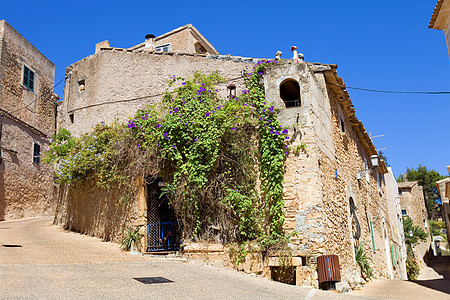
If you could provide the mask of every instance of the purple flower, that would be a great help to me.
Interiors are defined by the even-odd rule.
[[[194,141],[195,143],[197,140],[197,138],[195,138]]]
[[[127,128],[132,128],[136,127],[135,123],[131,121],[129,121],[129,125],[128,123]]]
[[[285,139],[287,140],[291,138],[287,137]]]
[[[182,85],[185,85],[186,83],[187,82],[182,82]]]
[[[231,129],[235,131],[238,129],[234,127]]]
[[[175,148],[175,145],[172,145],[172,148]]]
[[[156,128],[160,128],[161,126],[161,124],[157,124],[156,127]]]
[[[215,113],[215,111],[212,111],[212,113]]]
[[[175,107],[174,109],[174,113],[178,112],[179,111],[179,107]]]
[[[137,147],[140,147],[140,144],[137,144]]]
[[[209,117],[210,115],[210,113],[208,112],[204,114],[206,115],[205,116]]]
[[[279,131],[275,131],[275,135],[279,135],[281,133]]]
[[[243,106],[247,106],[248,105],[244,103]]]
[[[165,137],[169,135],[169,134],[170,133],[166,132],[162,135]]]
[[[258,72],[259,75],[262,75],[264,73],[262,72]]]
[[[288,129],[284,129],[282,132],[282,134],[288,134]]]

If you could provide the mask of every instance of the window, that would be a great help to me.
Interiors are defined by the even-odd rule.
[[[286,108],[295,107],[299,107],[301,104],[300,88],[299,84],[296,80],[292,79],[285,79],[280,85],[280,96],[283,101],[284,101]]]
[[[84,92],[85,90],[85,83],[86,85],[85,79],[82,79],[78,81],[78,84],[79,92]]]
[[[399,189],[398,192],[400,196],[402,195],[403,191],[404,190]]]
[[[38,164],[39,166],[40,162],[40,145],[35,142],[34,144],[33,155],[33,163]]]
[[[30,70],[27,66],[24,66],[23,83],[23,85],[29,89],[30,91],[34,91],[34,72]]]
[[[70,113],[69,116],[70,122],[73,123],[74,123],[74,113]]]
[[[401,212],[402,212],[402,216],[407,216],[407,210],[406,209],[402,209]]]
[[[171,50],[171,44],[163,44],[165,45],[158,46],[156,47],[156,51],[166,52],[170,52]]]

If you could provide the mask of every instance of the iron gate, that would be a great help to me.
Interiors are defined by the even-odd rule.
[[[176,251],[180,249],[181,241],[182,223],[179,221],[170,222],[152,223],[148,224],[148,245],[147,252],[170,251]]]

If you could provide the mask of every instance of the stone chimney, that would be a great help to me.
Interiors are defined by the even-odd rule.
[[[446,167],[449,174],[450,176],[450,165],[449,165]]]
[[[145,43],[144,50],[149,51],[154,51],[156,50],[155,41],[155,36],[152,34],[147,34],[145,37]]]
[[[101,51],[101,48],[108,48],[110,47],[109,42],[110,41],[107,40],[100,42],[96,44],[95,49],[95,53],[97,53]]]

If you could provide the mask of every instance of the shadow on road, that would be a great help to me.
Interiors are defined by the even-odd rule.
[[[450,256],[438,256],[431,259],[431,262],[427,265],[439,274],[445,278],[426,280],[419,280],[411,281],[419,285],[449,294],[450,294]]]

